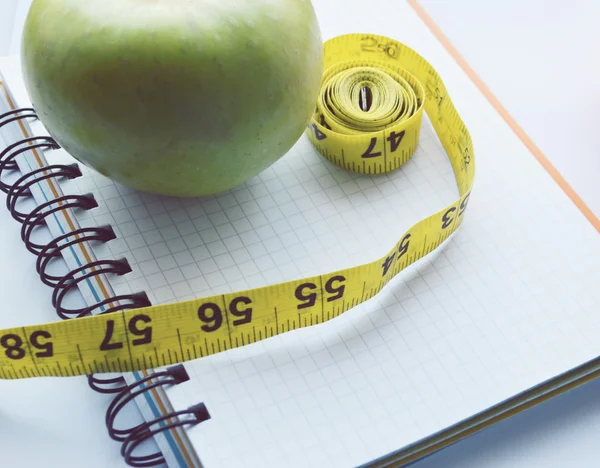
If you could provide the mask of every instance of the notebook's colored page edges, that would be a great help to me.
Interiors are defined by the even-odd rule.
[[[0,59],[0,113],[19,108],[31,106],[23,84],[19,61],[14,57]],[[182,429],[179,428],[168,433],[159,433],[155,438],[169,465],[174,466],[201,466]],[[81,223],[79,210],[63,210],[46,219],[49,231],[41,234],[44,242],[82,227],[99,226],[95,224]],[[145,419],[152,420],[174,411],[161,387],[143,393],[142,397],[136,399],[136,403]],[[82,294],[84,303],[91,306],[104,299],[116,296],[110,281],[111,275],[99,275],[79,284],[79,290]],[[33,209],[35,206],[66,194],[83,194],[83,192],[64,192],[62,183],[53,178],[31,187],[35,200],[26,200],[29,206],[18,205],[19,210]],[[52,151],[31,150],[18,156],[16,160],[23,174],[49,164],[47,158],[59,161],[58,164],[72,164],[76,162],[70,157],[52,156]],[[26,138],[48,134],[40,121],[29,119],[1,128],[6,142],[13,143]],[[97,254],[92,243],[81,243],[63,251],[63,256],[67,267],[71,270],[105,257]],[[123,374],[127,383],[131,384],[148,375],[146,371]],[[78,305],[69,302],[69,307]],[[38,287],[46,287],[40,282]],[[36,242],[43,240],[35,237]],[[49,321],[57,319],[49,317]]]
[[[534,406],[600,377],[600,358],[596,358],[582,365],[553,378],[499,403],[480,413],[406,447],[364,464],[364,467],[374,468],[393,467],[410,463],[471,435],[480,430],[517,414]]]

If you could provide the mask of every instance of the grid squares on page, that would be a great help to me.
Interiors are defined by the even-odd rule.
[[[284,337],[189,364],[187,368],[194,373],[193,383],[172,389],[172,401],[210,403],[214,421],[189,432],[207,466],[231,467],[247,456],[242,447],[233,445],[239,456],[232,458],[230,446],[221,445],[238,419],[248,425],[245,435],[268,429],[275,440],[268,443],[255,439],[254,453],[263,455],[252,467],[271,462],[271,446],[281,447],[287,457],[278,466],[305,466],[306,460],[301,456],[307,449],[315,458],[309,461],[317,466],[353,466],[389,452],[440,429],[564,370],[564,366],[596,356],[600,350],[593,333],[584,333],[594,321],[576,297],[590,278],[600,275],[599,263],[586,261],[591,252],[583,232],[576,235],[583,241],[571,247],[568,257],[556,262],[548,257],[548,252],[559,252],[564,237],[557,235],[535,243],[540,233],[550,232],[557,222],[578,224],[576,219],[559,219],[552,211],[563,202],[556,192],[546,191],[550,208],[540,205],[523,187],[532,182],[514,178],[502,187],[503,199],[483,192],[479,198],[474,198],[463,227],[442,249],[407,270],[376,297],[336,320],[336,325],[324,324],[316,330],[299,330]],[[239,400],[235,419],[220,411],[220,391],[233,387],[236,392],[225,401]],[[264,411],[261,418],[248,400],[275,402],[278,410]],[[293,445],[296,439],[314,440],[315,435],[321,442],[311,450]],[[490,212],[503,209],[503,205],[511,207],[511,223],[505,223],[506,217],[490,216]],[[298,406],[306,409],[309,427],[297,416]],[[541,209],[541,217],[529,223],[532,209]],[[498,174],[482,170],[483,184]],[[584,304],[600,304],[589,291]],[[307,353],[317,365],[317,372],[306,359]],[[557,356],[554,350],[559,346],[564,356]],[[517,234],[513,226],[523,220]],[[257,385],[256,375],[266,380]],[[228,375],[226,380],[217,380],[217,376]]]
[[[243,185],[221,195],[199,199],[184,199],[140,193],[117,184],[87,168],[83,168],[83,177],[63,183],[65,193],[93,193],[100,206],[85,213],[84,225],[110,224],[118,237],[107,244],[112,258],[127,258],[134,271],[133,276],[116,281],[115,292],[120,293],[144,286],[152,302],[161,303],[186,299],[265,285],[365,262],[382,255],[395,243],[400,232],[434,209],[440,209],[456,197],[456,188],[447,184],[446,188],[434,187],[421,171],[431,166],[450,165],[440,153],[418,150],[414,158],[398,173],[402,183],[388,175],[368,177],[353,174],[328,162],[314,150],[304,137],[278,162]],[[430,127],[422,131],[421,139],[424,144],[434,136]],[[406,200],[415,195],[423,202],[416,206],[407,204]],[[64,151],[50,153],[50,158],[70,158]],[[389,227],[383,230],[378,222],[383,216],[389,220]]]
[[[174,406],[185,407],[203,400],[213,418],[188,432],[206,466],[270,466],[354,466],[403,446],[466,417],[600,352],[595,336],[599,319],[589,316],[600,304],[589,278],[599,277],[598,254],[582,229],[569,235],[568,224],[579,225],[575,214],[531,165],[509,175],[493,158],[480,163],[477,184],[484,187],[471,201],[463,226],[443,247],[396,277],[379,295],[319,329],[304,329],[185,365],[193,379],[168,391]],[[154,301],[164,302],[263,285],[368,261],[383,253],[414,222],[456,198],[452,172],[429,127],[423,127],[420,148],[413,160],[399,171],[377,178],[352,175],[326,162],[302,140],[282,161],[236,190],[205,200],[178,200],[139,194],[112,184],[120,197],[142,200],[141,209],[131,214],[127,201],[117,212],[91,210],[90,219],[112,216],[120,237],[104,246],[133,263],[135,275],[116,278],[116,289],[147,286]],[[75,192],[93,190],[99,199],[108,183],[89,171],[84,178],[70,181]],[[562,242],[571,235],[578,238],[565,256]],[[138,222],[154,234],[146,245]],[[579,302],[580,284],[587,285],[588,292]],[[555,233],[542,243],[538,240],[543,233]],[[127,223],[134,221],[140,233]]]

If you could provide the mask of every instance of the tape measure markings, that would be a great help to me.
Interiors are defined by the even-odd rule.
[[[416,150],[425,110],[450,160],[460,195],[455,202],[412,225],[385,255],[374,261],[324,274],[257,288],[193,300],[64,321],[0,331],[0,377],[4,379],[27,378],[38,376],[67,376],[107,372],[126,372],[164,366],[203,357],[260,341],[290,331],[327,322],[375,296],[400,272],[441,245],[461,224],[469,201],[474,175],[474,163],[471,139],[435,70],[413,50],[390,38],[369,34],[351,34],[328,40],[324,46],[325,70],[323,82],[337,84],[331,90],[323,89],[306,134],[313,146],[330,162],[351,171],[375,175],[395,170],[411,159]],[[358,102],[357,86],[369,83],[368,76],[380,78],[383,87],[377,88],[378,81],[374,81],[369,110],[365,112]],[[382,98],[395,90],[394,104]],[[348,96],[354,96],[356,103],[347,102]],[[390,79],[381,77],[382,70],[387,72]],[[377,117],[370,121],[365,114]],[[350,122],[345,128],[344,117]]]

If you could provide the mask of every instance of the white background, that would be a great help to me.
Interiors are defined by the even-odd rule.
[[[600,4],[592,0],[580,0],[569,2],[533,0],[524,1],[420,0],[423,6],[496,96],[596,214],[600,217],[600,189],[594,185],[600,178],[600,154],[597,135],[600,94],[597,78],[600,67],[600,29],[596,26],[600,13]],[[593,382],[499,424],[416,463],[415,468],[452,467],[515,467],[596,466],[600,451],[597,440],[600,433],[600,382]],[[89,391],[81,379],[47,381],[38,387],[32,382],[2,382],[0,396],[22,394],[8,413],[0,412],[0,445],[17,444],[27,450],[39,453],[39,463],[49,459],[51,449],[58,459],[70,454],[62,466],[119,466],[118,445],[109,440],[103,426],[103,414],[108,400]],[[0,0],[0,55],[18,53],[19,33],[30,0]],[[50,294],[49,289],[27,297],[5,294],[3,285],[2,307],[45,310]],[[8,243],[16,238],[9,230],[18,228],[4,210],[0,210],[0,258],[10,258],[11,251],[22,247]],[[11,267],[19,269],[16,278],[31,277],[31,282],[37,282],[32,255],[30,264],[21,263]],[[1,323],[6,326],[47,320],[40,311],[39,317],[15,317],[15,323]],[[81,420],[86,420],[89,432],[70,432],[71,424],[81,427]],[[46,434],[47,445],[40,446],[41,434]],[[28,447],[29,437],[37,442]],[[52,393],[42,391],[52,385]],[[60,390],[65,398],[55,398]]]

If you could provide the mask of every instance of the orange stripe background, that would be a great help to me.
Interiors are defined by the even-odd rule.
[[[538,147],[518,124],[494,95],[454,46],[417,0],[408,0],[409,4],[429,29],[481,92],[537,160],[595,228],[600,233],[600,219],[596,216]]]

